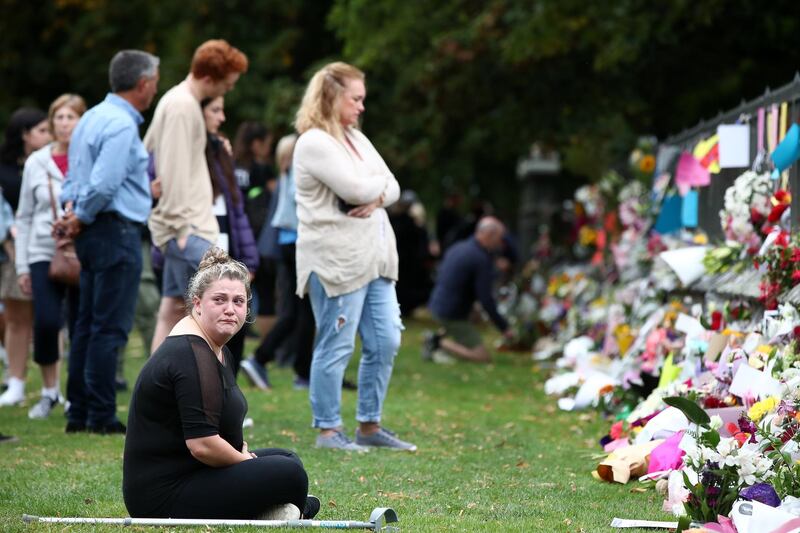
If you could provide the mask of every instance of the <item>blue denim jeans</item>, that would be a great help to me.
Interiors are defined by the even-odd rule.
[[[71,344],[68,369],[67,396],[70,403],[68,418],[70,422],[84,423],[89,426],[100,427],[117,421],[114,380],[118,351],[126,345],[132,324],[142,268],[141,239],[142,225],[127,221],[113,213],[101,213],[93,224],[86,226],[75,242],[76,251],[81,264],[79,311]]]
[[[195,235],[189,235],[184,250],[179,248],[175,238],[168,241],[164,255],[162,295],[166,297],[175,297],[183,299],[187,291],[189,282],[191,278],[197,270],[203,256],[208,249],[212,247],[212,243]]]
[[[314,427],[326,429],[343,426],[341,415],[341,394],[344,372],[355,348],[355,337],[358,332],[362,342],[362,353],[358,375],[358,396],[356,418],[358,422],[380,422],[383,403],[386,396],[396,354],[400,345],[402,326],[394,282],[384,278],[379,278],[353,292],[331,298],[327,296],[321,283],[316,275],[312,273],[309,283],[309,294],[317,328],[317,332],[310,374],[310,398]]]

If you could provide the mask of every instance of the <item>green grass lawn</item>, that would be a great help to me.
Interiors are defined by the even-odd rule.
[[[296,450],[304,461],[310,480],[310,491],[323,500],[319,519],[366,520],[374,507],[388,506],[397,510],[402,531],[550,531],[577,532],[612,531],[609,525],[613,517],[671,520],[660,511],[661,498],[653,492],[630,492],[638,484],[614,485],[595,481],[591,476],[599,449],[595,441],[608,429],[608,423],[594,413],[567,413],[556,410],[554,399],[544,396],[542,385],[548,374],[534,365],[527,354],[500,354],[490,367],[465,364],[442,366],[421,362],[419,348],[425,322],[408,322],[384,411],[384,424],[420,447],[416,455],[380,450],[361,455],[314,449],[307,392],[292,390],[290,369],[272,369],[273,391],[257,391],[240,378],[255,425],[244,432],[250,447],[284,447]],[[28,421],[26,408],[0,408],[0,432],[17,435],[19,442],[0,445],[0,531],[98,531],[96,526],[22,525],[21,515],[96,517],[127,517],[121,494],[122,437],[63,434],[64,420],[60,407],[47,421]],[[136,335],[127,353],[126,372],[132,384],[144,360]],[[355,392],[344,391],[343,413],[349,432],[354,431]],[[32,366],[27,395],[29,405],[38,399],[38,370]],[[129,393],[119,395],[120,418],[125,421]],[[355,380],[356,363],[352,362],[347,375]],[[159,529],[136,527],[140,531]]]

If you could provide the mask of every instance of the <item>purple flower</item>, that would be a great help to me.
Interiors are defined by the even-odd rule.
[[[740,497],[745,499],[759,502],[772,507],[778,507],[781,503],[778,495],[772,485],[761,482],[745,488],[740,491]]]
[[[756,439],[757,427],[750,419],[743,415],[738,419],[738,423],[739,427],[742,432],[749,433],[751,436],[748,442],[752,443],[756,443]]]
[[[793,415],[795,410],[794,407],[794,402],[789,402],[783,399],[779,404],[777,411],[778,415]]]
[[[741,416],[738,420],[738,424],[741,431],[748,433],[752,435],[755,435],[757,431],[756,425],[745,416]]]

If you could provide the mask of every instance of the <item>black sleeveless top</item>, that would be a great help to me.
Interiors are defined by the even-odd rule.
[[[223,348],[225,365],[221,364],[204,339],[195,335],[168,336],[143,367],[135,385],[130,404],[123,462],[123,494],[126,507],[132,517],[161,516],[160,510],[169,508],[173,499],[196,471],[210,467],[193,458],[184,441],[188,439],[219,435],[240,452],[243,445],[242,425],[247,409],[247,402],[237,385],[229,363],[233,359],[227,347]]]

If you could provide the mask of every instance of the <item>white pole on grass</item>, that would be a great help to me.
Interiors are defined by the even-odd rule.
[[[399,521],[396,512],[390,508],[375,508],[372,513],[368,522],[360,521],[318,520],[244,520],[208,519],[119,518],[90,518],[68,517],[41,517],[33,515],[23,514],[22,518],[25,523],[49,523],[133,526],[242,526],[270,528],[312,528],[335,529],[367,529],[378,532],[400,531],[398,527],[385,525]]]

